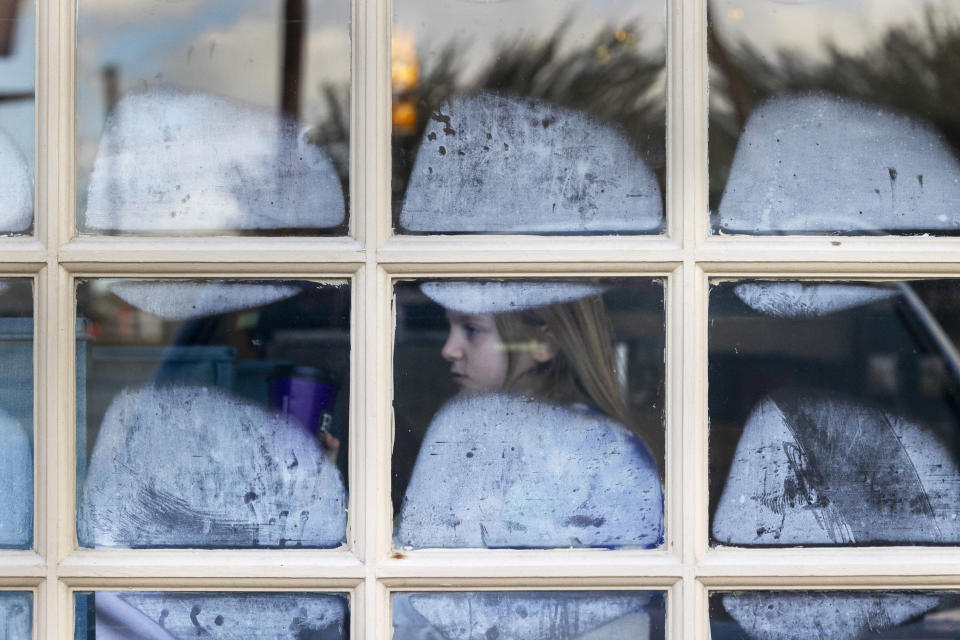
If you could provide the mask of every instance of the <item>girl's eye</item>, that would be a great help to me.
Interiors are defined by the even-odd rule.
[[[464,325],[464,330],[468,338],[472,338],[480,331],[479,327],[469,323]]]

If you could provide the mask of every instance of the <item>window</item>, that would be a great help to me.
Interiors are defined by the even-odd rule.
[[[0,327],[0,501],[0,627],[11,638],[249,636],[259,624],[279,637],[608,638],[809,637],[815,622],[828,637],[871,637],[893,628],[922,637],[957,633],[957,414],[957,149],[952,93],[958,33],[950,3],[815,3],[748,0],[593,2],[245,1],[0,1]],[[539,386],[529,372],[547,369],[591,334],[580,327],[569,344],[542,314],[571,305],[596,322],[597,383],[565,391]],[[856,447],[846,426],[856,419],[871,447]]]

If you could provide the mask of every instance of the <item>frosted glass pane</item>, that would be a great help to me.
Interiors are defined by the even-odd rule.
[[[99,279],[78,282],[78,316],[84,324],[83,351],[77,359],[85,371],[85,386],[79,390],[85,412],[78,414],[78,538],[82,547],[337,547],[345,540],[349,374],[349,284],[303,281],[236,281]]]
[[[662,592],[628,591],[591,592],[587,591],[542,592],[477,592],[401,593],[393,595],[393,640],[432,638],[446,640],[503,639],[520,640],[551,640],[559,638],[575,638],[582,640],[663,640],[665,627],[665,597]]]
[[[957,458],[960,397],[960,289],[952,279],[904,282],[741,281],[716,283],[711,289],[709,336],[710,504],[712,543],[741,546],[956,544],[960,539],[956,508],[960,500],[960,465]]]
[[[420,0],[399,0],[393,7],[392,53],[393,221],[398,233],[656,234],[664,231],[666,51],[666,4],[660,0],[583,2],[528,0],[516,3],[486,2],[431,3]]]
[[[34,199],[35,137],[35,54],[36,8],[33,0],[0,2],[0,175],[4,176],[0,184],[0,235],[29,235],[33,229]]]
[[[660,473],[663,463],[664,310],[662,282],[641,279],[606,279],[570,281],[433,281],[397,284],[394,396],[393,502],[396,516],[394,542],[398,548],[553,548],[557,547],[652,548],[663,543],[663,490]]]
[[[349,602],[345,596],[316,593],[241,593],[113,591],[80,592],[75,595],[75,640],[185,640],[202,636],[214,638],[256,638],[260,640],[347,640],[349,636]]]
[[[956,110],[955,82],[960,34],[957,3],[941,0],[914,0],[819,2],[768,0],[709,0],[710,111],[709,128],[710,203],[713,232],[729,234],[829,234],[852,235],[924,234],[957,235],[960,231],[960,158],[960,112]]]
[[[78,40],[78,231],[87,234],[175,234],[344,235],[347,230],[350,59],[349,2],[308,0],[190,0],[170,3],[147,0],[80,0],[77,18]]]

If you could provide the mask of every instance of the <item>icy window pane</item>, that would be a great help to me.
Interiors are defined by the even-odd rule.
[[[940,0],[891,0],[879,7],[869,0],[838,2],[801,2],[778,0],[709,0],[710,109],[709,134],[710,202],[713,232],[749,234],[960,234],[960,163],[955,150],[960,147],[960,117],[950,93],[958,71],[956,51],[960,27],[958,5]]]
[[[712,543],[739,546],[957,544],[960,538],[956,507],[960,500],[960,466],[956,455],[960,424],[960,353],[960,287],[955,280],[901,282],[833,282],[749,281],[716,283],[711,290],[709,336],[710,495]]]
[[[463,640],[507,638],[514,640],[550,640],[558,638],[577,638],[581,640],[659,640],[664,638],[665,597],[662,592],[638,591],[618,591],[590,592],[583,591],[547,592],[479,592],[401,593],[393,596],[393,640],[410,640],[422,638],[434,638],[445,640]]]
[[[29,235],[33,228],[35,137],[35,22],[36,8],[33,0],[0,2],[0,177],[0,235]]]
[[[78,231],[91,234],[175,234],[344,235],[347,230],[346,198],[348,179],[350,55],[349,2],[310,0],[190,0],[168,3],[145,0],[80,0],[78,8]]]
[[[344,542],[346,519],[347,408],[349,393],[349,288],[348,284],[302,281],[235,281],[100,279],[81,281],[77,287],[78,317],[84,329],[78,340],[78,380],[83,375],[78,391],[78,538],[82,547],[155,547],[337,547]]]
[[[0,636],[6,640],[32,640],[33,603],[31,593],[21,591],[2,591],[0,595]]]
[[[0,279],[0,549],[30,549],[33,541],[33,428],[34,348],[33,293],[30,279]]]
[[[471,0],[453,3],[398,0],[393,9],[392,47],[393,219],[397,233],[657,234],[664,231],[663,207],[665,176],[666,17],[664,2],[523,0],[519,3]]]
[[[75,640],[185,640],[202,636],[221,639],[254,638],[261,640],[296,640],[310,638],[329,640],[347,640],[349,636],[349,606],[346,596],[317,593],[223,593],[191,592],[97,591],[75,594]]]
[[[960,632],[960,597],[954,592],[914,591],[782,591],[778,592],[746,591],[729,593],[715,592],[710,595],[710,636],[712,640],[816,640],[827,638],[834,640],[868,640],[886,638],[932,639],[957,637]]]
[[[664,330],[663,288],[661,282],[631,278],[569,281],[436,281],[397,284],[397,324],[395,341],[393,499],[396,521],[394,544],[399,548],[477,548],[656,547],[663,543],[663,491],[660,472],[663,466]]]

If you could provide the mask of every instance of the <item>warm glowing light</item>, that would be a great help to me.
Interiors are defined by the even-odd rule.
[[[730,8],[727,12],[728,19],[732,21],[738,21],[743,19],[745,15],[744,9],[740,8]]]
[[[627,38],[628,35],[626,31],[622,29],[620,29],[616,31],[615,37],[618,42],[624,42]]]
[[[415,36],[412,31],[399,27],[394,28],[391,43],[391,74],[392,88],[395,93],[400,93],[412,90],[418,85],[420,69],[416,48]]]
[[[417,109],[416,102],[411,99],[398,99],[393,101],[392,106],[392,126],[394,135],[408,135],[414,133],[416,129],[417,117]]]

